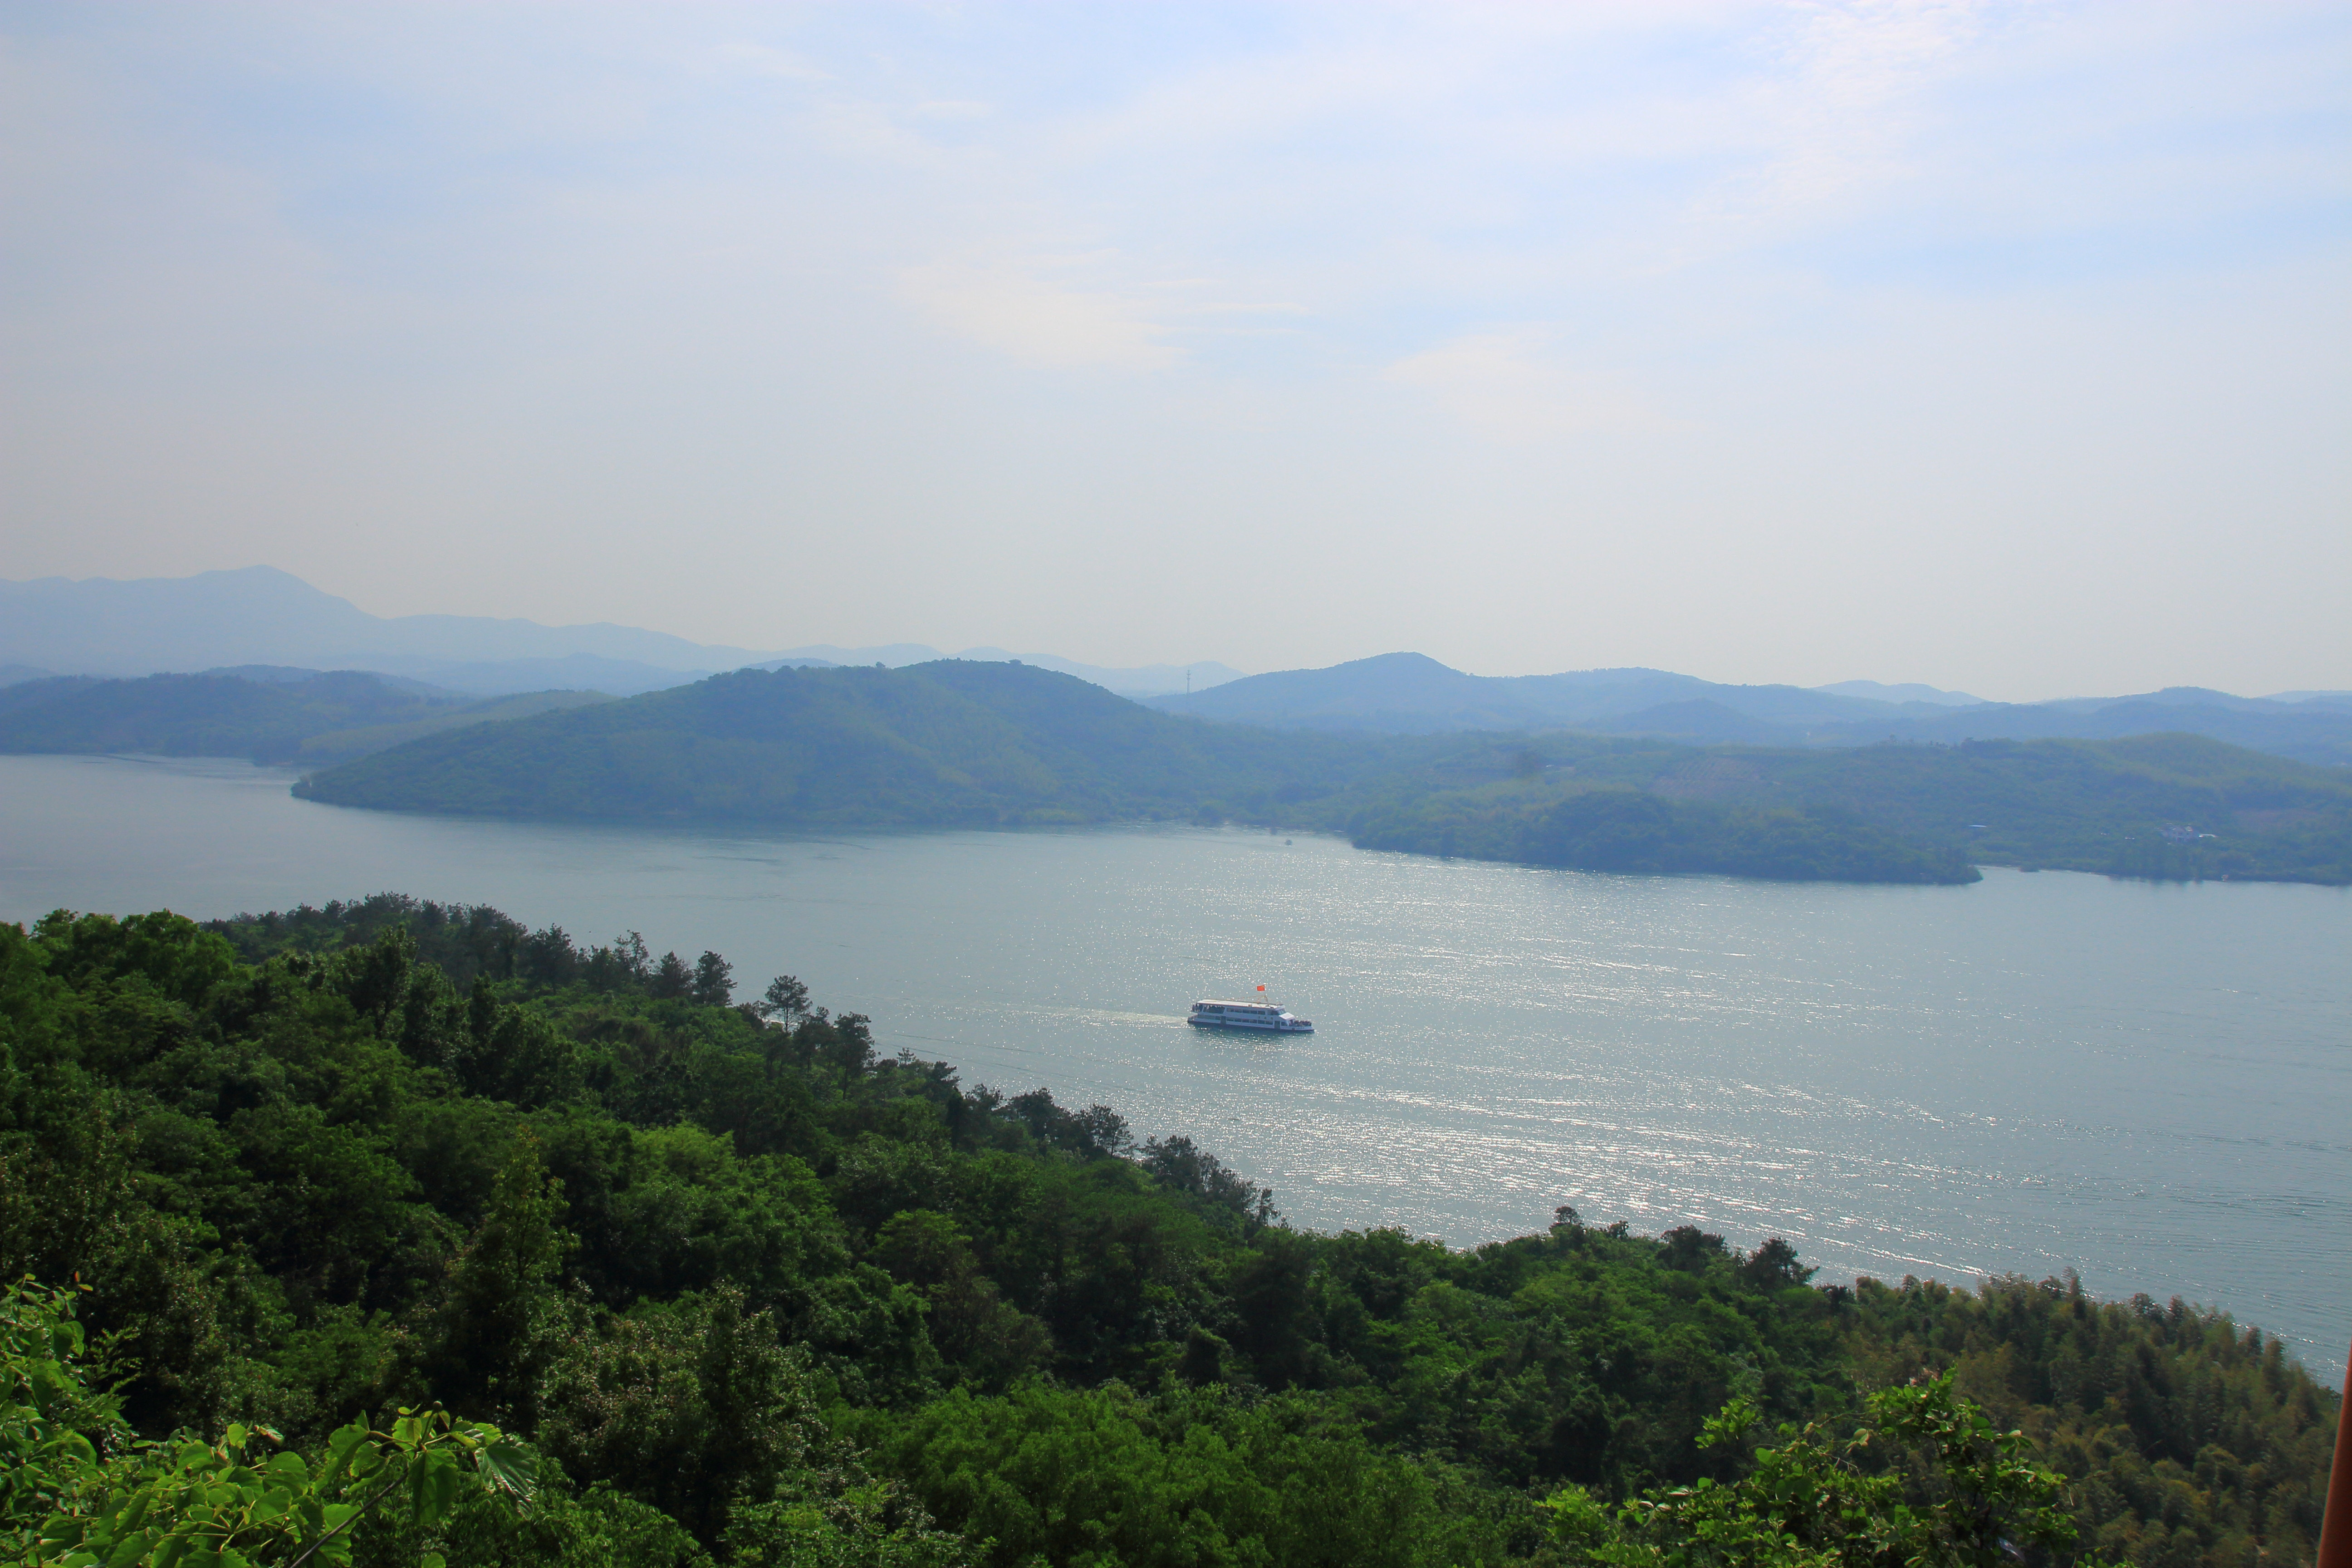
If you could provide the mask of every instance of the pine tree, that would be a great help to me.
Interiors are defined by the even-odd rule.
[[[547,1172],[537,1138],[527,1131],[519,1135],[495,1182],[480,1226],[454,1263],[440,1313],[438,1343],[427,1358],[434,1388],[453,1405],[467,1413],[493,1413],[528,1426],[535,1416],[540,1376],[565,1326],[559,1279],[564,1258],[577,1243],[560,1226],[562,1184]]]
[[[698,1004],[722,1007],[730,1005],[733,988],[731,965],[718,952],[706,950],[697,963],[692,982],[692,997]]]
[[[778,975],[769,983],[761,1001],[752,1005],[764,1017],[782,1017],[795,1021],[808,1013],[809,993],[807,986],[792,975]]]
[[[675,951],[666,952],[655,970],[648,985],[649,994],[657,998],[684,998],[691,994],[694,984],[694,974]]]

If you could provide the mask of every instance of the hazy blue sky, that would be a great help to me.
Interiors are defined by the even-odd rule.
[[[2352,5],[34,5],[0,4],[0,575],[154,575],[266,562],[383,614],[437,611],[623,621],[730,644],[992,643],[1114,664],[1214,658],[1259,670],[1413,647],[1482,674],[1642,664],[1739,680],[1922,679],[2018,699],[2189,682],[2256,691],[2352,680]]]

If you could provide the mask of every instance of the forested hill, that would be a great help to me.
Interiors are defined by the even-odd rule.
[[[600,818],[706,818],[836,826],[1016,825],[1146,817],[1267,816],[1339,790],[1408,754],[1406,742],[1274,734],[1160,714],[1070,676],[1014,663],[943,660],[899,668],[746,669],[598,708],[429,738],[313,776],[297,793],[328,803],[397,809]]]
[[[231,1513],[236,1549],[182,1560],[526,1568],[1439,1568],[1524,1563],[2131,1563],[2152,1568],[2308,1568],[2319,1521],[2337,1404],[2267,1335],[2180,1301],[2099,1302],[2071,1280],[1819,1281],[1785,1243],[1675,1227],[1653,1238],[1567,1210],[1531,1213],[1528,1236],[1463,1251],[1391,1230],[1327,1235],[1285,1226],[1264,1191],[1181,1135],[1137,1143],[1115,1110],[963,1084],[946,1063],[877,1058],[866,1019],[828,1014],[786,976],[742,1007],[729,963],[526,930],[494,910],[385,897],[200,926],[167,913],[0,925],[0,1271],[77,1289],[0,1291],[0,1527],[11,1561],[171,1562],[122,1539]],[[435,1408],[504,1429],[497,1474],[537,1492],[527,1517],[457,1469],[415,1462],[394,1413]],[[301,1547],[325,1519],[340,1521],[339,1554]],[[1667,1489],[1702,1479],[1727,1483],[1706,1508]],[[1780,1420],[1814,1426],[1800,1443],[1767,1436]]]

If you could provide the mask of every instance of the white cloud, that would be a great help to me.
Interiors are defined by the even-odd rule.
[[[776,79],[817,82],[833,80],[833,75],[797,53],[758,43],[737,41],[720,47],[719,57],[730,67],[744,74]]]
[[[1150,318],[1142,303],[1117,292],[1073,288],[1042,277],[1030,266],[949,260],[900,269],[898,278],[902,294],[940,324],[964,339],[1030,364],[1056,368],[1101,367],[1156,371],[1175,362],[1179,352],[1163,341],[1169,329]]]
[[[1465,335],[1391,363],[1381,372],[1383,381],[1425,392],[1463,425],[1488,437],[1518,442],[1538,442],[1601,430],[1661,427],[1667,422],[1643,400],[1600,376],[1574,370],[1549,351],[1549,332],[1538,326]]]
[[[1983,30],[1980,5],[1966,0],[1862,0],[1858,3],[1797,7],[1777,58],[1742,82],[1727,107],[1726,141],[1743,153],[1740,171],[1698,193],[1691,216],[1718,240],[1764,237],[1821,217],[1846,203],[1919,175],[1923,169],[1912,142],[1936,109],[1932,88],[1966,66],[1969,50]]]

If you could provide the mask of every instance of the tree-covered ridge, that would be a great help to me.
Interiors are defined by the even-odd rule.
[[[1620,871],[1708,871],[1775,878],[1933,881],[1972,880],[1969,865],[2012,865],[2168,879],[2229,878],[2352,883],[2352,775],[2187,735],[2148,735],[2116,741],[1976,742],[1956,746],[1887,744],[1849,749],[1695,747],[1561,734],[1506,741],[1479,739],[1340,804],[1335,822],[1364,847]]]
[[[1536,1234],[1462,1252],[1391,1231],[1324,1236],[1283,1225],[1265,1193],[1181,1137],[1136,1144],[1115,1111],[963,1085],[945,1064],[877,1057],[866,1019],[829,1015],[786,975],[745,1005],[723,957],[654,953],[634,932],[589,947],[495,911],[388,897],[198,927],[175,916],[53,916],[31,931],[0,926],[0,1268],[91,1287],[79,1307],[97,1360],[120,1371],[123,1430],[151,1437],[266,1424],[306,1457],[404,1405],[499,1427],[536,1452],[539,1501],[523,1516],[488,1492],[354,1531],[354,1561],[510,1563],[1453,1563],[1609,1560],[1758,1520],[1756,1480],[1801,1460],[1927,1522],[1951,1469],[1865,1395],[1942,1370],[2070,1478],[2056,1502],[2080,1538],[2029,1555],[2063,1562],[2080,1549],[2148,1564],[2309,1562],[2336,1402],[2262,1334],[2176,1302],[2096,1303],[2065,1282],[1820,1286],[1784,1243],[1742,1251],[1689,1226],[1646,1238],[1562,1211]],[[1754,1412],[1755,1435],[1705,1446],[1726,1406]],[[1780,1421],[1815,1427],[1795,1448],[1759,1436]],[[1840,1446],[1858,1427],[1879,1435],[1850,1462]]]

